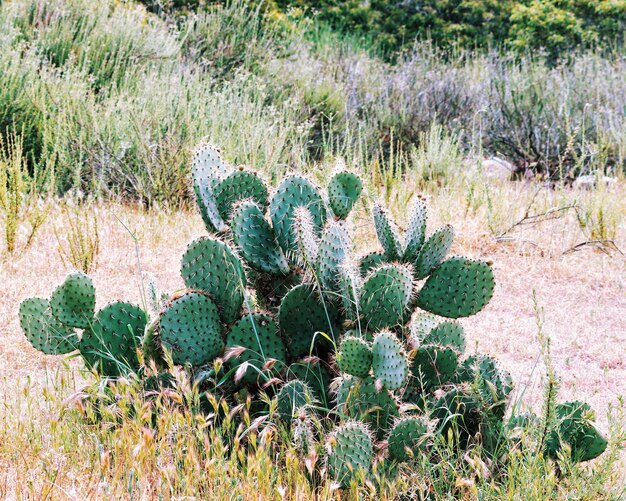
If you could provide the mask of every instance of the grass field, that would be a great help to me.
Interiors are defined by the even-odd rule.
[[[619,499],[624,493],[625,456],[618,451],[625,437],[623,397],[626,393],[626,304],[624,297],[626,270],[625,257],[615,250],[609,254],[587,246],[576,252],[562,253],[587,239],[573,211],[565,211],[561,218],[517,227],[508,234],[513,239],[498,241],[489,226],[505,229],[521,219],[528,201],[534,197],[538,212],[575,203],[590,208],[600,197],[614,219],[615,245],[626,248],[624,188],[621,184],[601,193],[543,190],[536,196],[536,186],[523,183],[490,183],[494,201],[489,212],[483,204],[469,210],[458,186],[426,191],[436,223],[451,222],[459,230],[453,253],[493,260],[498,285],[493,300],[483,313],[463,321],[469,336],[469,351],[479,350],[497,357],[513,376],[516,386],[515,399],[541,413],[546,375],[540,348],[550,337],[553,367],[560,381],[559,398],[587,400],[597,412],[599,426],[612,437],[612,451],[588,467],[576,467],[570,478],[559,481],[547,468],[524,459],[504,487],[496,488],[485,478],[468,474],[468,485],[457,490],[455,496],[494,498]],[[123,427],[84,424],[76,394],[83,386],[93,388],[92,376],[80,374],[80,361],[41,356],[25,340],[17,322],[17,306],[24,297],[48,294],[68,271],[57,251],[57,234],[66,230],[67,218],[58,206],[52,210],[35,243],[28,250],[2,262],[3,287],[0,296],[0,370],[4,405],[0,411],[0,496],[5,497],[60,498],[108,497],[147,498],[162,493],[230,498],[231,488],[243,499],[279,498],[282,489],[286,496],[311,497],[302,464],[261,435],[259,448],[248,460],[247,473],[212,442],[209,455],[201,421],[173,411],[163,426],[169,432],[157,436],[136,417],[123,420]],[[179,260],[189,240],[205,233],[200,217],[193,211],[162,212],[109,203],[95,208],[101,249],[93,278],[102,304],[114,300],[141,301],[137,259],[131,229],[138,241],[142,271],[152,273],[161,289],[172,292],[183,287],[179,272]],[[393,498],[412,489],[405,478],[382,489],[383,498]],[[400,209],[403,195],[416,187],[408,181],[390,201],[393,208]],[[339,495],[331,484],[323,484],[316,493],[320,499]],[[132,402],[132,387],[119,392]],[[174,439],[179,452],[167,452]],[[357,233],[361,225],[362,213],[354,222]],[[286,468],[272,470],[274,459]],[[173,431],[183,426],[187,431],[180,435]],[[375,495],[365,487],[361,495]],[[201,482],[190,482],[200,474]]]

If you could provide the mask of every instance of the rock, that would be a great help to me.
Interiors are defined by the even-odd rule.
[[[610,187],[616,184],[617,180],[613,177],[605,176],[598,177],[594,175],[581,175],[576,178],[572,184],[572,188],[580,190],[590,190],[596,187],[597,183],[605,187]]]
[[[514,165],[507,161],[493,156],[492,158],[483,160],[482,165],[482,172],[484,176],[494,179],[505,180],[510,180],[516,169]]]

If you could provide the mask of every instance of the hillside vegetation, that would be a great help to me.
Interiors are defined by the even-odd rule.
[[[451,171],[464,170],[463,158],[499,155],[513,162],[520,172],[528,171],[557,180],[570,180],[581,173],[622,172],[625,160],[626,63],[619,52],[593,51],[570,53],[569,61],[555,65],[540,55],[527,56],[498,51],[473,52],[444,51],[427,42],[418,44],[393,65],[331,31],[297,16],[267,14],[265,9],[236,1],[223,5],[213,5],[183,17],[158,17],[136,4],[109,1],[59,0],[16,0],[0,5],[0,70],[3,76],[0,92],[0,128],[5,146],[18,138],[31,167],[57,194],[72,189],[85,193],[115,195],[149,204],[178,205],[187,198],[188,152],[203,136],[222,146],[235,161],[277,175],[292,167],[303,168],[317,161],[340,154],[369,176],[421,168],[426,176],[443,179]],[[424,150],[444,143],[449,160],[425,166]]]

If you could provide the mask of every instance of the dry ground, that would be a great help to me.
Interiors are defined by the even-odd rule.
[[[588,248],[564,256],[562,252],[585,239],[571,213],[558,220],[521,227],[512,233],[515,240],[498,243],[488,229],[486,208],[479,205],[476,211],[468,211],[458,195],[442,189],[438,194],[429,196],[433,210],[429,230],[442,221],[456,225],[458,235],[453,252],[493,260],[498,286],[493,299],[483,313],[463,321],[470,339],[469,346],[498,357],[511,372],[527,404],[538,408],[541,402],[543,369],[541,347],[537,337],[537,316],[533,303],[533,293],[542,312],[544,334],[551,339],[554,368],[561,380],[560,399],[580,398],[588,401],[597,412],[601,428],[606,426],[606,409],[626,393],[626,259],[616,251],[610,255]],[[149,212],[110,203],[98,209],[101,249],[97,271],[93,273],[99,307],[112,300],[141,301],[134,242],[119,220],[137,233],[142,270],[154,274],[160,288],[171,292],[183,286],[179,271],[179,260],[188,242],[205,231],[196,212]],[[53,211],[34,245],[23,254],[1,261],[0,316],[0,373],[6,389],[23,382],[29,377],[37,383],[43,381],[46,370],[60,366],[59,358],[42,356],[30,346],[20,331],[16,316],[19,302],[26,297],[37,295],[48,296],[69,270],[59,258],[53,229],[64,227],[60,211]],[[498,188],[492,215],[504,227],[518,220],[534,190],[521,184]],[[611,207],[617,246],[626,250],[624,186],[604,195]],[[589,204],[598,202],[593,194],[549,194],[542,201],[543,207],[557,206],[572,197]],[[390,201],[399,208],[404,203],[399,199]],[[406,193],[414,189],[410,184],[401,189]]]

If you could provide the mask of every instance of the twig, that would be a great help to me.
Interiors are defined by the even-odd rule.
[[[516,222],[507,229],[499,234],[496,238],[496,240],[500,240],[517,227],[523,225],[540,223],[562,217],[564,212],[571,209],[575,209],[578,207],[576,203],[556,208],[552,208],[542,213],[530,214],[530,211],[533,206],[537,196],[541,189],[540,187],[535,192],[522,218]]]
[[[624,256],[624,252],[617,246],[613,240],[589,240],[578,244],[570,248],[563,252],[563,256],[564,255],[576,252],[588,246],[596,248],[605,253],[610,255],[610,250],[615,251]]]

